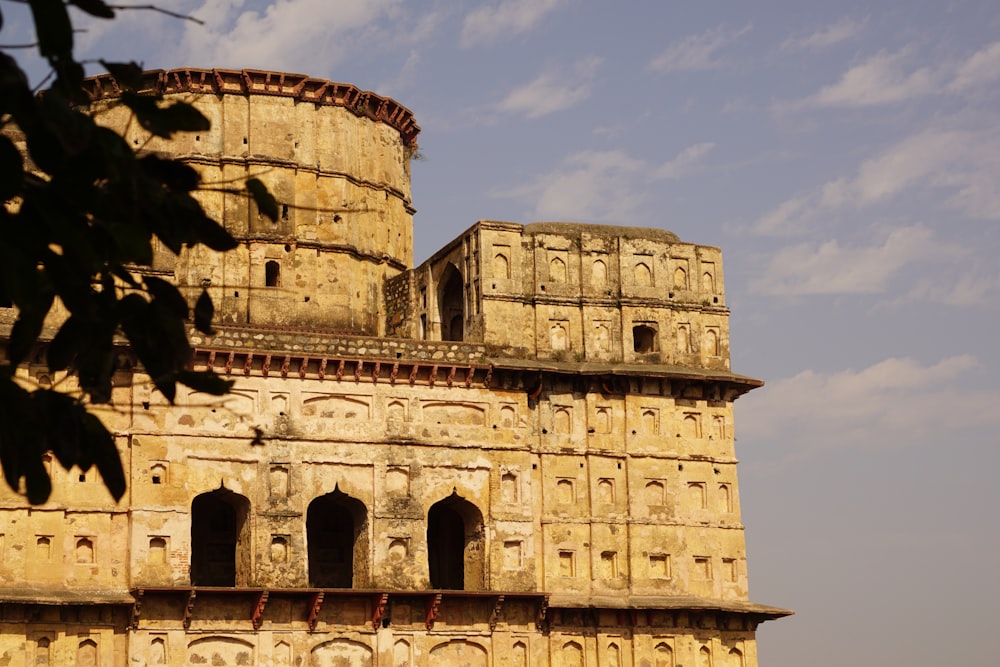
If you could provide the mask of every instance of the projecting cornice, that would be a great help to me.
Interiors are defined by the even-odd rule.
[[[420,128],[415,122],[411,111],[393,99],[362,90],[353,85],[314,78],[301,74],[246,69],[241,70],[181,68],[168,70],[151,70],[144,72],[140,93],[170,94],[188,93],[243,96],[258,95],[288,97],[322,106],[336,106],[346,108],[356,115],[387,124],[398,131],[406,145],[415,147]],[[121,96],[122,90],[117,80],[109,73],[86,79],[84,86],[91,100],[113,99]]]

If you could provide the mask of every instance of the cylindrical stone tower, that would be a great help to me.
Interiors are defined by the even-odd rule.
[[[157,248],[153,271],[163,271],[193,298],[206,286],[215,302],[219,322],[323,329],[370,335],[384,335],[382,284],[412,265],[412,215],[409,164],[419,130],[409,110],[396,102],[349,85],[299,75],[252,70],[188,69],[145,72],[143,90],[194,104],[212,123],[209,131],[177,135],[168,141],[152,136],[135,123],[128,108],[116,103],[121,91],[111,75],[94,78],[88,84],[98,121],[118,129],[134,147],[175,157],[201,171],[204,189],[198,196],[208,214],[221,222],[240,243],[238,250],[220,254],[200,246],[186,251],[178,258],[164,248]],[[221,191],[238,189],[250,177],[260,178],[279,202],[280,219],[274,222],[262,215],[248,196]]]

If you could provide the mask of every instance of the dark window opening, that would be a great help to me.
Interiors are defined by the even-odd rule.
[[[485,585],[483,555],[485,551],[482,513],[472,504],[454,493],[449,497],[434,504],[429,510],[427,536],[429,569],[431,588],[450,590],[483,590]]]
[[[655,352],[657,346],[656,329],[645,325],[633,326],[633,335],[634,351],[637,353],[648,353]]]
[[[192,501],[191,545],[191,584],[197,586],[230,586],[245,585],[249,583],[250,546],[248,517],[250,508],[248,499],[224,488],[199,495]]]
[[[272,260],[266,262],[265,267],[265,283],[267,287],[280,287],[280,267],[279,262]]]
[[[464,310],[465,295],[464,284],[460,272],[454,264],[449,264],[442,275],[439,299],[441,329],[441,341],[463,341],[464,333],[465,308]]]
[[[306,524],[307,530],[309,586],[321,588],[343,588],[362,587],[367,585],[367,509],[362,502],[343,493],[338,490],[315,499],[308,506]]]

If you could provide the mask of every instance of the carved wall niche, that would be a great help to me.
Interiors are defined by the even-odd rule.
[[[591,265],[591,285],[597,288],[605,287],[608,282],[608,269],[606,261],[603,259],[595,259]]]
[[[643,491],[643,500],[647,506],[661,506],[666,504],[666,485],[664,480],[651,479],[646,482]]]
[[[385,489],[387,493],[409,496],[410,492],[410,471],[409,466],[403,465],[392,465],[387,467],[385,478]]]
[[[602,434],[607,434],[611,433],[611,410],[610,406],[599,406],[595,408],[595,426],[594,424],[595,433]]]
[[[682,435],[687,438],[702,438],[701,414],[696,412],[688,412],[684,414],[682,421]]]
[[[445,643],[439,644],[430,651],[430,664],[437,665],[461,665],[465,667],[486,667],[488,663],[488,655],[486,649],[479,645],[465,639],[454,639]]]
[[[550,349],[554,351],[568,350],[570,346],[570,337],[569,322],[565,320],[549,320],[549,335]]]
[[[371,398],[367,396],[342,394],[318,394],[310,392],[303,394],[302,412],[304,416],[316,416],[327,419],[340,420],[367,420],[371,418]]]
[[[691,351],[691,327],[690,323],[681,323],[677,325],[676,334],[676,350],[678,354],[689,354]]]
[[[602,320],[593,321],[592,340],[595,352],[603,354],[611,353],[611,341],[612,339],[610,321]]]
[[[645,407],[641,409],[641,425],[642,433],[648,435],[658,435],[660,432],[660,417],[658,408]]]
[[[399,563],[405,560],[409,554],[409,538],[401,537],[390,537],[387,549],[387,554],[389,562]]]
[[[688,284],[689,267],[687,258],[671,258],[671,262],[674,266],[673,275],[673,288],[679,290],[688,290]]]
[[[77,649],[77,654],[76,665],[79,667],[95,667],[99,665],[98,650],[98,645],[95,640],[88,638],[79,642]]]
[[[148,662],[152,665],[163,665],[168,664],[167,643],[165,635],[153,635],[150,640],[150,644],[148,652]]]
[[[95,556],[94,542],[92,538],[88,536],[77,536],[74,555],[76,564],[94,564]]]
[[[500,426],[504,428],[514,428],[517,424],[516,413],[517,415],[516,404],[502,404],[500,407]]]
[[[422,418],[424,423],[465,426],[484,426],[486,422],[486,405],[477,403],[457,403],[433,401],[424,401],[421,405]]]
[[[557,503],[561,505],[571,505],[576,502],[575,483],[576,480],[571,478],[558,478],[556,484],[556,495]]]
[[[687,484],[688,490],[688,494],[690,506],[697,509],[703,509],[707,508],[707,490],[705,482],[690,482]]]
[[[716,293],[715,272],[715,264],[712,262],[702,262],[701,265],[702,270],[701,285],[702,291],[712,294]]]
[[[503,565],[505,569],[517,570],[523,566],[523,540],[509,540],[503,542]]]
[[[350,665],[354,667],[372,667],[373,661],[373,651],[369,646],[355,641],[343,638],[338,638],[318,645],[311,650],[311,664],[324,665]]]
[[[517,472],[513,470],[506,470],[501,473],[500,488],[502,501],[506,504],[518,504],[521,502],[520,481]]]
[[[496,279],[509,279],[511,276],[510,272],[511,254],[511,247],[508,245],[493,244],[493,250],[494,254],[492,270],[492,277]]]
[[[670,579],[672,575],[671,570],[670,554],[660,553],[649,553],[649,575],[651,578],[664,579]]]
[[[720,329],[717,327],[706,327],[704,335],[704,339],[702,347],[708,356],[720,356]]]
[[[567,280],[567,274],[566,253],[558,251],[550,251],[549,268],[549,281],[556,283],[565,283]]]
[[[390,422],[395,422],[400,423],[406,421],[407,406],[405,400],[393,398],[388,400],[386,407],[386,420]]]
[[[288,464],[272,464],[269,469],[268,476],[269,493],[270,497],[275,499],[288,497],[290,489],[289,476],[289,468]]]
[[[602,504],[614,504],[616,501],[615,480],[611,478],[600,478],[597,483],[597,501]]]
[[[150,535],[148,543],[147,562],[152,565],[165,565],[168,560],[169,537],[165,536]]]
[[[572,431],[572,408],[568,406],[553,406],[553,432],[559,434],[570,434]]]
[[[635,257],[635,262],[633,270],[634,284],[638,287],[649,287],[654,285],[653,259],[651,255],[645,255],[637,254]]]

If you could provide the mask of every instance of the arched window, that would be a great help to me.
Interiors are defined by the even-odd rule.
[[[564,667],[584,667],[584,656],[582,647],[579,643],[571,641],[564,644],[562,648],[562,658]]]
[[[591,281],[593,286],[598,287],[604,287],[607,283],[608,277],[607,264],[602,260],[595,260],[592,265],[592,272]]]
[[[483,519],[481,512],[471,503],[454,493],[450,496],[434,504],[429,510],[427,534],[429,569],[431,587],[435,589],[462,590],[481,590],[485,587],[483,557],[485,553]]]
[[[40,637],[36,639],[35,646],[35,665],[47,665],[51,664],[51,640],[46,637]]]
[[[494,258],[493,267],[493,274],[494,278],[502,279],[506,279],[510,277],[510,272],[509,261],[506,255],[502,253],[497,253]]]
[[[567,274],[566,265],[564,261],[559,257],[555,257],[550,261],[549,272],[549,279],[553,282],[565,282]]]
[[[686,290],[688,285],[687,280],[687,273],[685,269],[681,267],[677,267],[674,272],[674,289]]]
[[[452,341],[462,341],[464,336],[465,305],[465,296],[464,283],[460,272],[454,264],[450,263],[442,273],[438,298],[440,312],[441,332],[441,340]]]
[[[280,263],[274,260],[270,260],[265,263],[265,285],[268,287],[280,287],[281,283],[280,278]]]
[[[651,286],[652,284],[652,272],[649,266],[645,262],[641,262],[635,265],[634,274],[635,284],[640,287]]]
[[[251,555],[249,521],[250,504],[248,499],[223,487],[214,491],[198,495],[192,502],[191,545],[191,584],[197,586],[246,586],[250,580],[250,569]]]
[[[638,325],[633,327],[633,334],[634,352],[643,354],[657,351],[657,332],[653,327],[645,325]]]
[[[75,555],[77,563],[83,564],[94,563],[94,548],[93,541],[88,538],[84,537],[78,539],[76,543]]]
[[[667,643],[659,643],[655,649],[655,667],[674,667],[673,650]]]
[[[306,519],[308,551],[309,581],[311,587],[349,588],[367,585],[367,507],[360,501],[336,489],[331,493],[316,498],[309,505]]]
[[[78,644],[76,665],[83,667],[96,667],[98,664],[98,648],[96,642],[90,639],[85,639]]]

